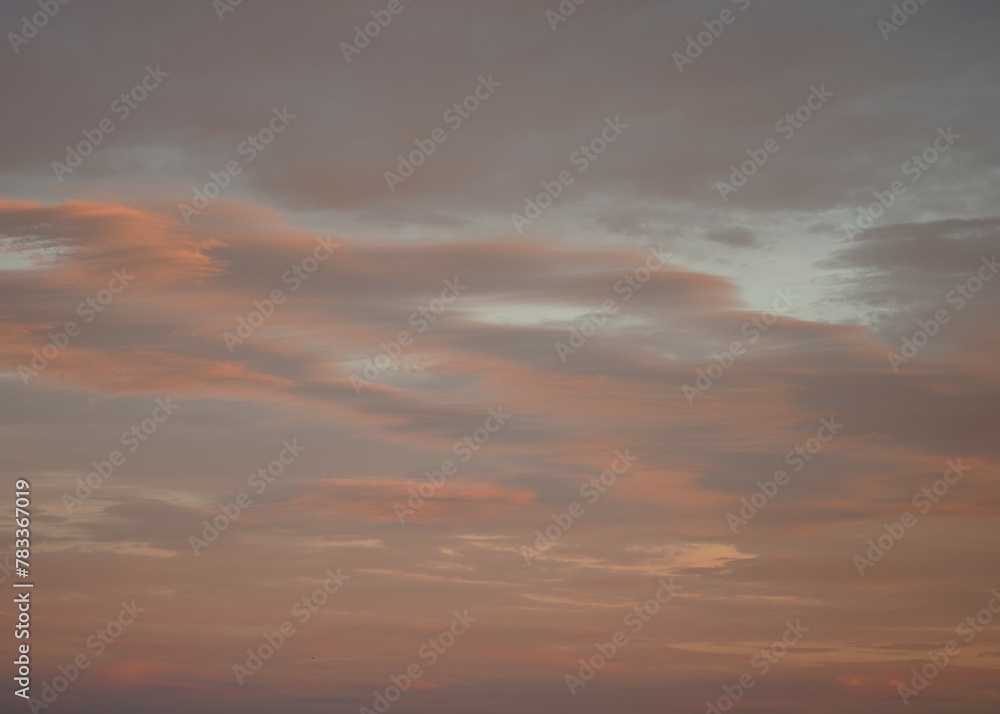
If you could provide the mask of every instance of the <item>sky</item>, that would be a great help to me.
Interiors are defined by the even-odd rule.
[[[4,712],[495,714],[700,712],[987,714],[1000,705],[1000,521],[999,220],[1000,8],[993,0],[629,0],[459,1],[5,0],[0,6],[0,429],[6,510],[27,490],[30,526],[4,519],[0,568]],[[24,583],[31,581],[28,638],[16,629]]]

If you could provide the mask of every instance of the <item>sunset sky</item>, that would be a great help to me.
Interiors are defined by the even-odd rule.
[[[4,0],[0,5],[0,409],[5,511],[13,514],[16,481],[31,484],[31,640],[14,640],[14,520],[2,523],[3,712],[190,714],[623,714],[739,712],[749,714],[995,714],[1000,708],[1000,262],[1000,6],[993,0],[422,0]],[[30,642],[31,701],[15,695],[17,643]]]

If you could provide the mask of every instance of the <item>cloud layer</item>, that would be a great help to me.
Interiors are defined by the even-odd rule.
[[[220,15],[213,3],[109,2],[67,5],[2,60],[8,130],[0,135],[0,415],[9,481],[31,481],[35,583],[34,696],[81,652],[93,662],[52,706],[68,711],[351,711],[370,706],[414,662],[422,670],[393,712],[704,711],[748,672],[756,681],[737,705],[742,712],[883,712],[897,706],[913,669],[954,639],[962,653],[911,702],[924,711],[995,712],[999,642],[995,624],[965,640],[962,621],[988,607],[997,572],[999,280],[995,109],[994,3],[927,4],[884,39],[892,4],[757,2],[496,3],[447,6],[404,2],[358,54],[342,50],[387,4],[243,3]],[[574,694],[566,679],[621,629],[629,641]],[[52,169],[108,116],[116,127],[61,181]],[[99,654],[88,639],[133,600],[145,611]],[[823,84],[834,96],[790,134],[776,124]],[[735,14],[681,73],[674,56],[727,9]],[[251,677],[234,671],[286,621],[295,629]],[[774,137],[778,147],[726,201],[717,189]],[[447,629],[456,611],[477,621],[434,659],[420,649]],[[807,632],[766,670],[753,659],[799,620]],[[15,2],[0,12],[0,26],[16,33],[37,6]],[[666,578],[680,589],[668,604],[638,614]],[[391,191],[384,173],[421,154],[411,176]],[[132,89],[157,62],[170,75],[144,95]],[[487,99],[468,100],[484,76],[501,83]],[[315,596],[337,569],[348,577],[334,595]],[[269,120],[285,108],[296,117],[279,132]],[[124,117],[112,104],[124,91],[136,105]],[[601,130],[616,119],[627,126],[613,142]],[[928,152],[948,127],[961,138]]]

